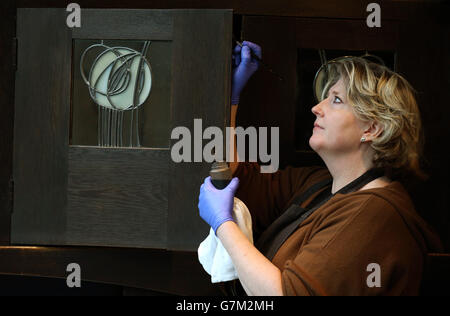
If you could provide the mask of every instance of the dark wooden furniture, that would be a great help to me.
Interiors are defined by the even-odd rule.
[[[194,118],[201,118],[204,126],[226,126],[229,111],[232,14],[230,10],[82,10],[83,27],[71,29],[65,26],[66,10],[55,9],[17,9],[17,58],[14,139],[14,204],[11,227],[11,243],[16,244],[108,246],[195,250],[209,230],[197,214],[198,189],[209,170],[209,164],[174,163],[169,148],[115,149],[87,146],[69,146],[68,134],[70,121],[72,62],[72,41],[78,39],[136,39],[172,41],[172,66],[170,130],[179,126],[189,127],[194,136]],[[73,71],[79,71],[76,64]],[[170,140],[170,132],[165,136]]]
[[[21,22],[38,38],[31,38],[44,48],[53,42],[52,55],[61,67],[45,67],[24,56],[39,47],[16,38],[22,29],[16,29],[21,20],[18,8],[38,7],[39,8],[59,7],[61,13],[67,3],[55,4],[53,0],[10,0],[0,2],[0,273],[66,278],[65,266],[70,262],[77,262],[83,267],[83,279],[177,294],[219,294],[217,287],[211,286],[208,277],[199,264],[193,247],[202,238],[208,227],[191,214],[179,210],[195,208],[198,183],[207,172],[209,165],[191,164],[189,167],[171,164],[167,151],[142,150],[136,153],[118,150],[113,159],[109,150],[92,151],[91,149],[68,145],[67,129],[69,83],[57,80],[57,76],[70,75],[70,38],[87,35],[75,30],[71,35],[65,27],[55,31],[52,26],[66,23],[53,9],[48,17],[33,16]],[[445,127],[449,114],[446,89],[450,86],[450,74],[442,69],[450,69],[450,26],[448,20],[449,6],[443,2],[426,1],[382,1],[382,28],[369,29],[365,26],[366,2],[241,0],[217,1],[217,0],[178,1],[126,1],[77,0],[81,7],[103,9],[233,9],[233,32],[238,37],[260,43],[263,47],[263,59],[288,80],[284,85],[274,80],[270,73],[259,71],[244,91],[238,115],[238,126],[280,126],[280,166],[321,163],[312,152],[299,151],[296,146],[296,131],[299,127],[296,73],[298,48],[395,50],[398,69],[417,90],[426,134],[426,169],[432,176],[426,184],[408,184],[419,211],[438,231],[448,251],[450,243],[450,205],[446,176],[450,173],[446,151],[450,130]],[[224,44],[232,38],[219,39],[217,32],[229,37],[231,34],[223,31],[231,26],[231,12],[226,14],[226,25],[205,17],[202,20],[193,16],[182,18],[172,32],[161,32],[174,40],[178,38],[179,55],[174,54],[174,61],[184,57],[190,62],[178,65],[173,91],[178,91],[178,102],[175,97],[173,105],[179,108],[172,113],[173,125],[192,127],[194,116],[207,119],[210,125],[226,126],[228,105],[224,102],[229,92],[229,67],[226,65],[215,72],[214,79],[207,76],[198,67],[206,60],[188,49],[196,41],[209,46],[204,48],[208,63],[213,64],[224,60],[227,64],[230,46]],[[122,161],[138,157],[135,168],[141,170],[151,160],[157,165],[137,175],[147,186],[153,186],[153,193],[140,195],[139,203],[154,200],[156,217],[144,217],[147,229],[115,207],[116,221],[104,221],[100,207],[92,205],[92,197],[103,194],[100,183],[114,183],[123,179],[108,177],[102,181],[97,180],[105,176],[92,162],[108,156],[110,169]],[[443,282],[448,282],[448,255],[430,255],[426,271],[423,294],[446,294]],[[198,84],[205,87],[204,103],[215,102],[214,109],[221,111],[211,112],[193,101],[198,99],[194,91],[182,85],[197,70]],[[40,97],[52,100],[50,124],[36,107],[21,108],[13,104],[34,104]],[[33,81],[19,75],[23,66],[42,71]],[[117,225],[121,219],[137,229],[130,234]],[[27,22],[33,20],[49,30],[42,35]],[[155,173],[168,175],[158,183],[146,183]],[[32,83],[52,85],[53,90],[45,92]],[[26,87],[27,95],[15,90],[15,83]],[[53,154],[44,156],[41,151],[53,149],[58,144]],[[97,247],[63,247],[63,245],[97,245]],[[109,198],[119,204],[125,199],[109,195]],[[93,223],[102,229],[92,230],[86,223]],[[204,27],[206,18],[216,29]],[[24,201],[18,197],[31,194],[32,198]],[[51,185],[55,191],[49,193],[44,187]],[[126,28],[124,34],[139,34]],[[111,29],[98,29],[106,35]],[[32,110],[33,118],[23,115]],[[39,135],[46,136],[46,143],[41,141]],[[207,52],[214,47],[215,56]],[[60,108],[54,106],[58,103],[66,105]],[[46,216],[38,216],[37,210]]]
[[[68,263],[79,263],[82,281],[81,286],[83,289],[83,282],[91,282],[116,285],[136,289],[150,289],[158,293],[178,295],[222,295],[223,293],[220,287],[211,285],[209,275],[204,272],[197,259],[197,254],[193,252],[172,251],[157,249],[116,248],[98,247],[0,247],[0,274],[58,278],[64,285],[69,274],[66,270]]]

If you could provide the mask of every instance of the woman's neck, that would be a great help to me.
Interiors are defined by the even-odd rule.
[[[333,178],[332,189],[333,194],[338,191],[373,167],[373,163],[365,161],[360,157],[356,155],[352,156],[347,155],[344,157],[334,157],[328,160],[324,159],[326,165]]]

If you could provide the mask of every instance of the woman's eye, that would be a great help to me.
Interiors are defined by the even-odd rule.
[[[339,97],[335,96],[333,102],[336,103],[342,103],[342,101]]]

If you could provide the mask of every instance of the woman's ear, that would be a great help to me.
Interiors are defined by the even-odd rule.
[[[375,121],[370,121],[366,123],[363,136],[364,136],[366,140],[372,140],[380,136],[383,131],[383,127],[382,126],[379,122]]]

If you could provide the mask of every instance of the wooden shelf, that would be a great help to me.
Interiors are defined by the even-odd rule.
[[[212,284],[209,276],[203,269],[198,260],[197,252],[185,252],[154,249],[107,248],[99,247],[45,247],[23,246],[0,247],[0,274],[60,278],[65,279],[69,274],[66,270],[68,264],[75,263],[80,265],[82,281],[119,285],[127,287],[143,289],[178,295],[223,295],[218,285]]]

